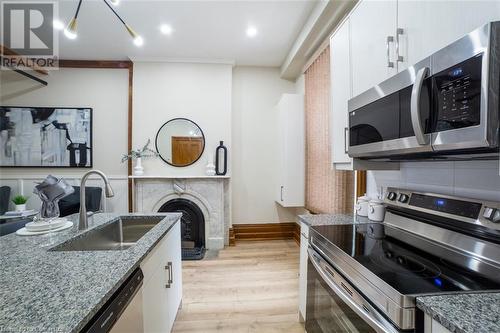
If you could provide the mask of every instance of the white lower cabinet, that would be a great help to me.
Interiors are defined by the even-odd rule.
[[[143,297],[143,309],[144,333],[167,333],[171,331],[182,299],[181,244],[180,221],[178,221],[140,265],[144,274]]]
[[[300,250],[299,277],[299,320],[303,322],[306,317],[306,311],[307,289],[307,267],[308,255],[307,251],[308,247],[308,241],[309,227],[305,223],[301,222]]]

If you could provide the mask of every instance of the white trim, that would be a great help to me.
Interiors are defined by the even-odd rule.
[[[37,180],[41,179],[42,180],[46,178],[46,175],[38,175],[40,176],[29,174],[25,175],[19,174],[21,175],[4,175],[0,176],[0,180]],[[126,180],[129,178],[125,175],[112,175],[106,177],[110,180]],[[81,179],[83,175],[66,175],[62,174],[64,175],[59,175],[59,178],[70,179]],[[87,179],[92,180],[97,180],[102,178],[95,176],[91,176]]]
[[[202,176],[190,175],[181,175],[177,176],[173,175],[171,176],[157,175],[147,175],[137,176],[131,175],[133,176],[128,176],[128,178],[133,179],[227,179],[231,178],[230,175],[218,176],[208,176],[200,175]]]

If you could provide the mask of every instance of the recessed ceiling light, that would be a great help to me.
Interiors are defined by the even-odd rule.
[[[54,29],[59,30],[63,30],[65,27],[62,21],[58,20],[59,19],[54,19],[53,21],[53,25]]]
[[[252,26],[249,26],[246,31],[247,36],[252,38],[256,36],[258,32],[256,28],[257,27]]]
[[[166,35],[170,35],[173,31],[172,27],[170,25],[166,24],[162,24],[160,27],[161,34],[162,33]]]
[[[120,2],[120,0],[110,0],[110,1],[114,6],[118,6]]]

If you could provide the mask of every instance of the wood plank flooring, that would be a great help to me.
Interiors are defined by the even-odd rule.
[[[268,241],[237,242],[235,247],[227,247],[219,252],[218,257],[199,261],[183,261],[183,304],[173,328],[173,333],[196,332],[209,333],[213,332],[242,333],[304,333],[303,325],[298,320],[298,290],[299,248],[294,240],[272,240]]]

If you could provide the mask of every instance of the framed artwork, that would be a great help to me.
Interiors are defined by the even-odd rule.
[[[79,108],[55,107],[51,108],[41,107],[24,107],[0,106],[0,167],[47,167],[88,168],[92,167],[92,108]]]

